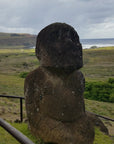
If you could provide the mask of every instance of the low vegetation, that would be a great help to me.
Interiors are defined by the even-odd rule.
[[[86,82],[85,84],[85,88],[84,97],[88,99],[101,101],[108,102],[113,102],[114,104],[114,78],[108,78],[110,79],[106,82]]]
[[[86,81],[106,81],[110,78],[114,78],[114,47],[108,47],[104,48],[100,48],[92,49],[87,49],[83,50],[83,59],[84,65],[82,69],[81,70],[83,73],[85,77]]]
[[[23,95],[24,91],[23,93],[24,89],[23,91],[24,83],[24,79],[19,77],[19,76],[12,75],[0,74],[0,94],[8,95],[12,95],[23,96],[24,94]]]
[[[101,115],[112,118],[113,120],[114,118],[114,104],[113,103],[105,102],[98,101],[94,100],[91,100],[85,99],[85,106],[86,110],[97,114],[100,115]]]
[[[113,89],[114,83],[114,72],[113,74],[114,68],[114,47],[109,47],[111,48],[103,48],[89,49],[83,50],[84,67],[81,70],[83,73],[85,77],[86,81],[85,98],[89,98],[84,100],[86,101],[85,102],[86,110],[89,111],[102,115],[109,117],[113,119],[114,119],[114,106],[112,102],[114,102],[114,93],[112,87]],[[20,48],[16,49],[13,48],[15,47],[10,45],[7,50],[5,46],[5,49],[0,48],[0,94],[9,95],[25,96],[24,95],[23,89],[24,85],[24,80],[27,74],[31,71],[35,69],[39,66],[39,62],[36,57],[34,51],[34,49],[21,49],[24,48],[20,46],[16,46]],[[8,99],[0,98],[0,117],[1,117],[11,122],[12,121],[13,122],[17,119],[19,119],[19,100]],[[96,127],[96,135],[95,139],[94,144],[113,144],[114,140],[102,133]],[[3,144],[17,144],[19,143],[6,132],[1,128],[0,129],[0,143]],[[34,139],[36,138],[32,137],[27,127],[27,124],[12,123],[12,125],[21,131],[31,139],[37,144],[38,142]],[[114,124],[110,122],[105,121],[103,122],[107,125],[108,129],[109,127],[110,135],[114,135]],[[24,108],[24,120],[26,119],[25,106],[24,102],[23,104]],[[16,38],[16,35],[12,35],[14,36],[9,36],[11,37],[15,36]],[[11,48],[12,47],[13,49],[9,49],[9,47]],[[100,102],[103,101],[105,102]]]
[[[28,74],[28,72],[21,72],[19,75],[19,77],[24,78],[26,78]]]
[[[113,142],[110,137],[104,134],[97,128],[95,130],[95,139],[93,144],[113,144]]]
[[[37,141],[35,137],[31,135],[30,130],[29,132],[28,127],[26,123],[18,124],[20,123],[12,123],[14,124],[10,124],[13,126],[23,133],[24,134],[36,144],[44,144],[43,141],[39,140],[41,139],[38,140]],[[95,137],[94,144],[113,144],[111,138],[103,133],[101,132],[100,131],[98,128],[95,128]],[[7,132],[2,128],[0,128],[0,140],[1,144],[21,144],[15,139]]]
[[[39,141],[34,138],[36,137],[33,137],[28,129],[28,127],[26,123],[20,123],[22,124],[18,123],[11,123],[12,127],[13,126],[25,135],[30,139],[36,144],[40,144],[40,139]],[[20,144],[17,140],[6,131],[2,128],[0,126],[0,143],[3,144]]]

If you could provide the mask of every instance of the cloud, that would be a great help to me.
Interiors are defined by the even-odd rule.
[[[0,26],[0,30],[2,30],[0,32],[15,33],[27,33],[34,34],[35,32],[36,31],[32,28],[27,28],[29,27],[25,28],[21,27],[17,28],[18,27],[14,28],[16,27],[8,27]]]
[[[91,37],[95,37],[98,38],[99,36],[105,38],[111,38],[111,36],[114,36],[114,20],[112,23],[111,21],[109,22],[105,21],[107,22],[96,24],[98,25],[94,24],[93,24],[91,28],[88,28],[89,35],[88,33],[88,35],[91,39]]]
[[[114,1],[112,0],[105,1],[103,0],[48,0],[50,1],[44,0],[14,0],[16,1],[8,0],[0,0],[0,31],[9,32],[22,32],[26,33],[28,29],[28,33],[33,33],[37,34],[42,28],[51,23],[56,22],[65,22],[71,25],[76,29],[79,34],[81,38],[95,38],[107,36],[108,37],[114,37],[114,35],[112,32],[114,25],[114,7],[113,9]]]

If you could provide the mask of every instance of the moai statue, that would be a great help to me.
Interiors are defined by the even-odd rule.
[[[78,35],[74,28],[67,24],[63,23],[55,23],[46,27],[39,33],[37,37],[36,48],[36,55],[40,62],[40,66],[35,70],[30,73],[27,77],[25,81],[25,89],[26,107],[29,124],[30,129],[33,134],[38,138],[42,138],[46,143],[49,142],[56,144],[92,144],[94,139],[94,129],[85,112],[85,108],[83,95],[84,89],[84,79],[83,74],[78,70],[83,66],[82,55],[82,47],[80,43]]]

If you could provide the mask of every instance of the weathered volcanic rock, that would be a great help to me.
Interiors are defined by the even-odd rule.
[[[59,144],[77,144],[77,142],[80,144],[92,144],[94,135],[93,126],[89,119],[86,117],[83,97],[84,85],[84,81],[82,73],[79,71],[75,71],[70,74],[64,73],[61,77],[56,75],[55,73],[51,73],[50,71],[45,68],[41,67],[39,67],[39,68],[30,73],[27,78],[25,82],[25,89],[26,105],[28,118],[30,126],[32,132],[36,137],[40,137],[46,142],[53,142]]]
[[[59,23],[55,23],[48,26],[42,30],[39,34],[37,38],[36,50],[36,54],[40,62],[40,67],[30,73],[27,77],[25,81],[25,89],[26,107],[28,119],[31,131],[36,137],[40,137],[46,142],[50,142],[58,144],[92,144],[94,139],[94,132],[93,125],[86,115],[84,101],[83,97],[84,87],[85,84],[83,75],[78,69],[82,67],[82,48],[79,39],[78,35],[74,29],[70,26],[66,24]]]
[[[107,128],[101,120],[95,115],[89,112],[86,112],[86,114],[89,120],[91,120],[92,124],[97,127],[99,127],[101,131],[107,135],[109,135],[108,129]]]
[[[61,76],[63,77],[59,77],[49,71],[45,68],[40,67],[34,71],[27,77],[26,82],[26,89],[25,94],[27,102],[27,104],[30,104],[31,106],[30,110],[34,108],[34,113],[36,110],[36,114],[34,115],[38,114],[40,112],[44,115],[57,120],[64,122],[71,122],[76,120],[85,115],[84,101],[83,100],[84,82],[83,84],[84,79],[82,73],[79,71],[75,71],[70,74],[63,73],[65,74]],[[30,117],[32,120],[32,115]],[[38,113],[37,114],[37,109],[38,109]],[[26,93],[27,91],[27,95]]]
[[[57,68],[64,68],[69,67],[73,69],[77,69],[81,68],[83,64],[82,59],[82,47],[80,43],[78,34],[77,33],[72,27],[68,25],[63,23],[64,24],[59,23],[55,23],[48,26],[42,30],[41,31],[38,35],[37,37],[36,50],[36,55],[40,61],[41,65],[41,66]]]

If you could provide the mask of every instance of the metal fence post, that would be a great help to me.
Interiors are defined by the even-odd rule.
[[[20,120],[22,123],[23,119],[23,102],[21,97],[20,99]]]

